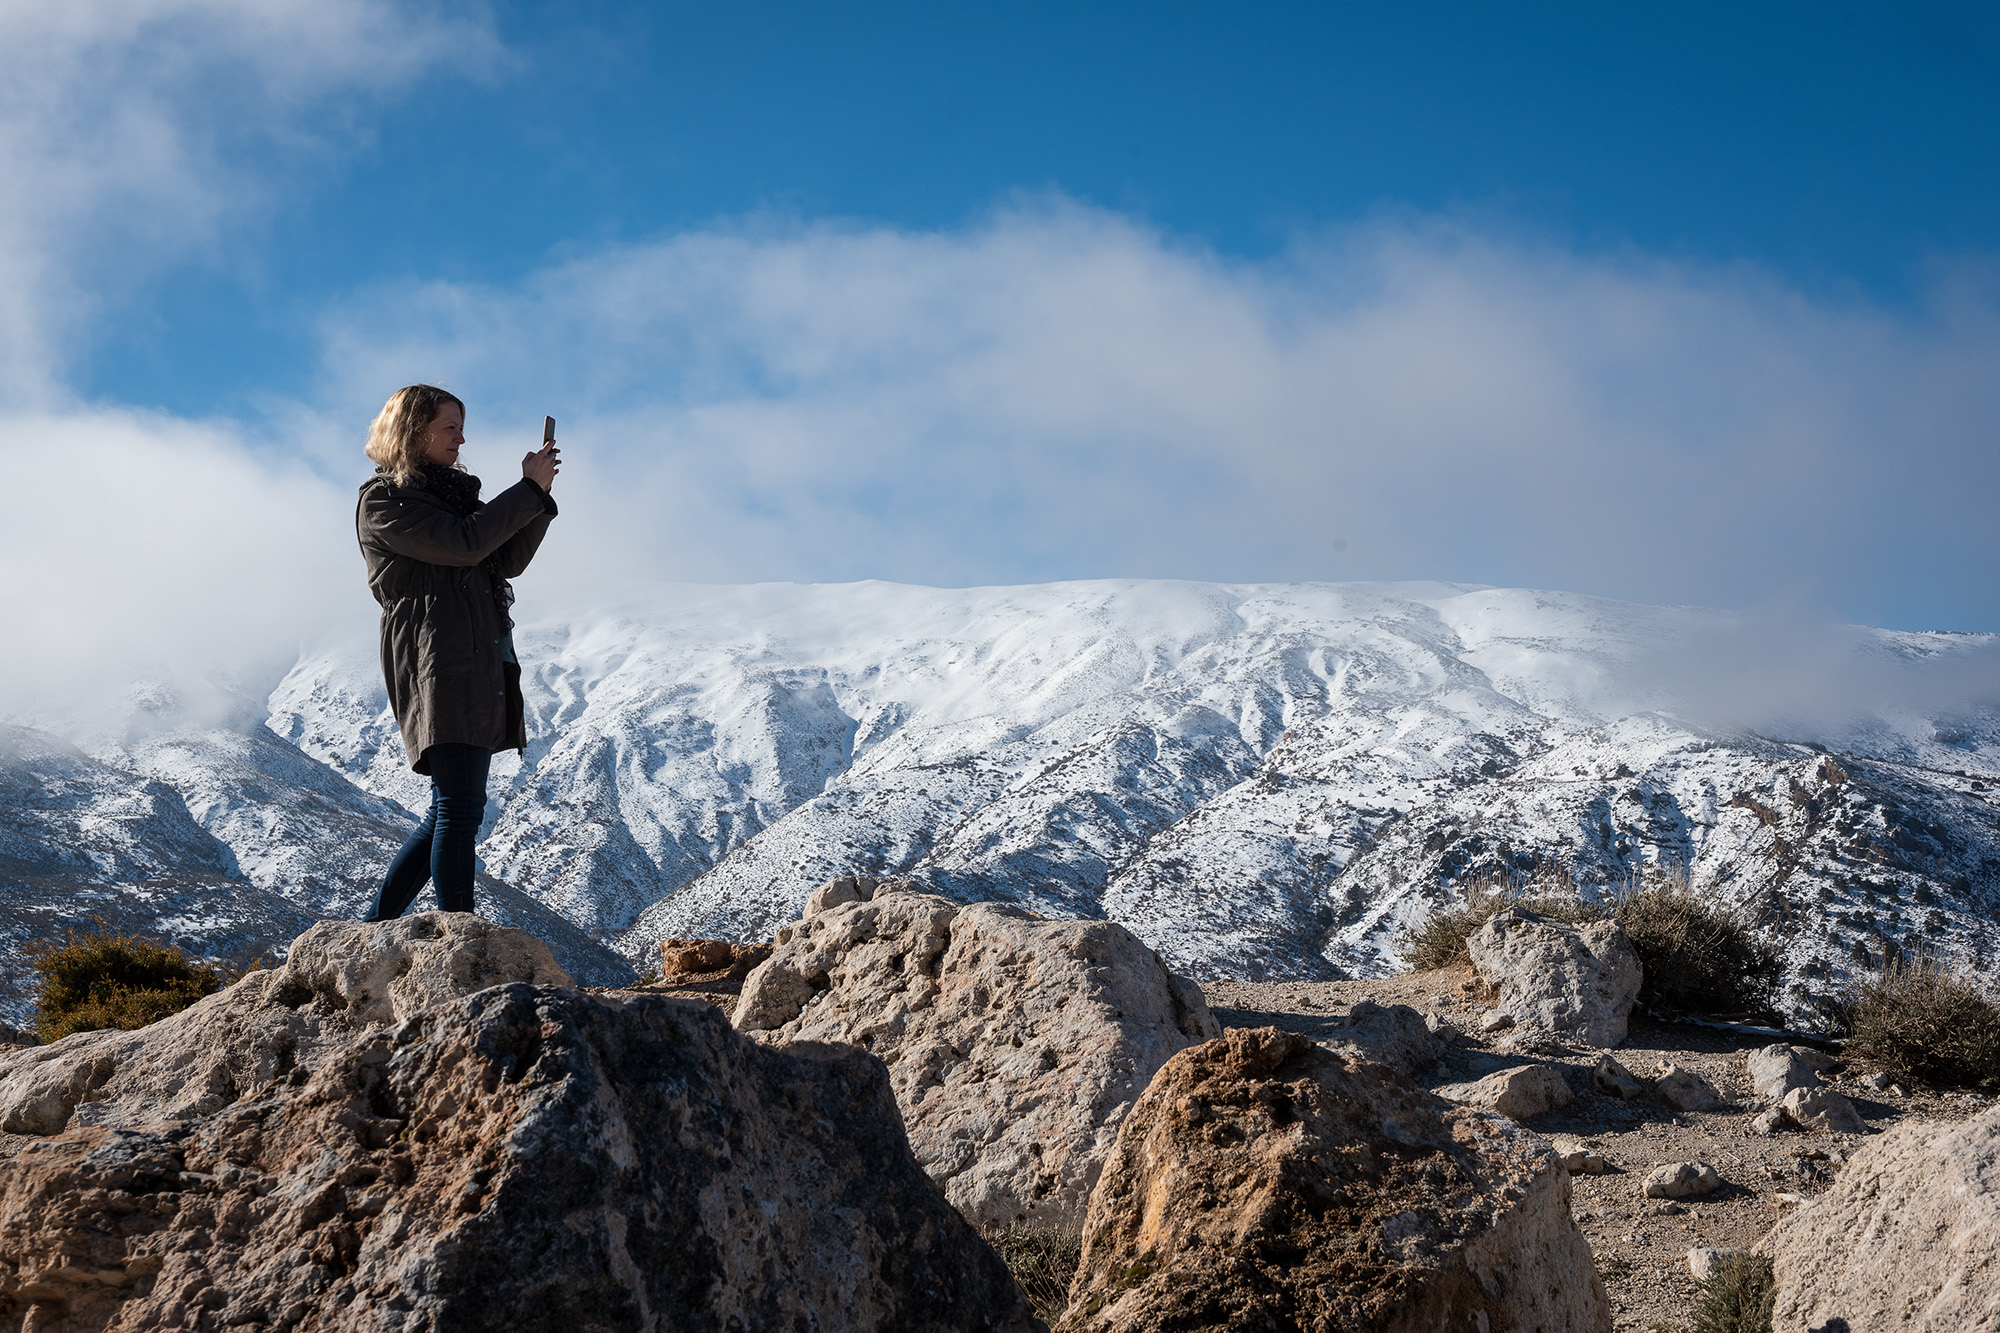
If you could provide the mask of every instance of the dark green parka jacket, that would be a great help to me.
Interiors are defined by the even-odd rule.
[[[424,751],[439,743],[476,744],[494,751],[526,747],[519,665],[502,660],[504,631],[483,559],[497,552],[501,575],[513,579],[526,569],[557,510],[551,497],[525,478],[463,518],[417,482],[406,488],[379,474],[362,485],[357,508],[357,532],[372,592],[381,606],[380,655],[387,691],[413,770],[428,774]]]

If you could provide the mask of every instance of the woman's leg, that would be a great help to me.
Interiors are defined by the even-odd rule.
[[[366,920],[373,922],[393,919],[402,916],[432,873],[434,835],[439,815],[439,793],[434,778],[431,806],[424,819],[412,833],[390,865]]]
[[[442,911],[474,911],[475,846],[486,803],[486,785],[491,754],[484,746],[441,744],[427,750],[436,794],[437,824],[431,844],[431,874]]]

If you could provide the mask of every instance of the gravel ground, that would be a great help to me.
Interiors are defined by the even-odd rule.
[[[1574,1180],[1573,1208],[1612,1298],[1616,1330],[1688,1330],[1699,1294],[1685,1258],[1689,1248],[1752,1246],[1790,1206],[1780,1194],[1815,1197],[1832,1184],[1858,1137],[1790,1132],[1759,1138],[1748,1127],[1756,1111],[1742,1057],[1776,1038],[1634,1017],[1628,1042],[1613,1054],[1642,1079],[1664,1060],[1704,1074],[1731,1103],[1715,1112],[1680,1113],[1647,1095],[1630,1103],[1594,1092],[1589,1075],[1600,1053],[1580,1048],[1558,1054],[1515,1055],[1471,1031],[1487,1010],[1466,997],[1469,967],[1363,981],[1320,983],[1208,983],[1204,987],[1217,1018],[1226,1027],[1277,1026],[1320,1038],[1337,1031],[1335,1014],[1357,1000],[1407,1004],[1439,1017],[1460,1034],[1426,1080],[1430,1086],[1473,1080],[1502,1068],[1540,1062],[1561,1069],[1577,1100],[1528,1123],[1538,1132],[1581,1138],[1609,1162],[1608,1173]],[[1823,1078],[1851,1099],[1873,1132],[1910,1119],[1957,1121],[1986,1109],[1992,1100],[1969,1094],[1884,1094],[1859,1082],[1872,1068],[1842,1068]],[[1654,1165],[1694,1160],[1712,1165],[1725,1181],[1722,1190],[1669,1208],[1641,1195],[1641,1181]]]

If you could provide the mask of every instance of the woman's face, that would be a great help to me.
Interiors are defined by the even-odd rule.
[[[464,420],[463,410],[457,403],[445,402],[435,419],[426,427],[422,440],[422,451],[426,461],[448,467],[455,464],[464,439],[462,431]]]

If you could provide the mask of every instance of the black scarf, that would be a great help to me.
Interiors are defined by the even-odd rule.
[[[421,466],[421,475],[425,486],[449,509],[459,517],[468,517],[484,507],[478,497],[481,484],[479,478],[463,470],[426,461]],[[488,574],[494,602],[503,634],[510,634],[514,624],[509,611],[516,599],[510,582],[501,574],[497,552],[479,562]]]

